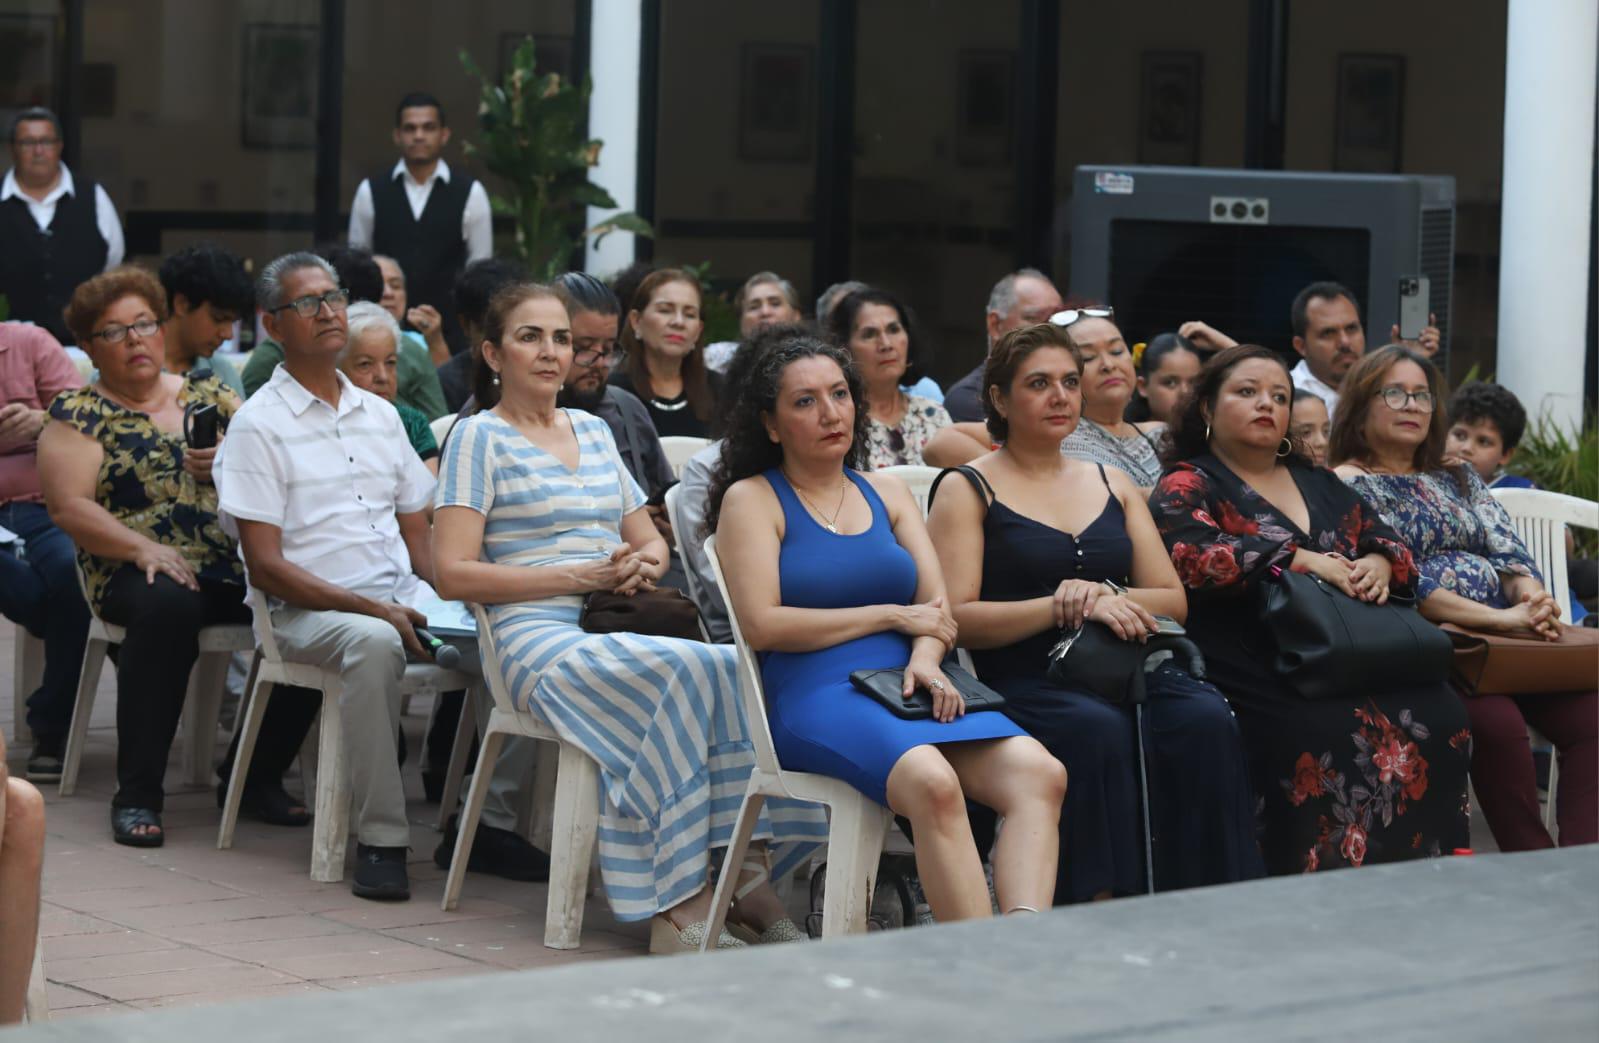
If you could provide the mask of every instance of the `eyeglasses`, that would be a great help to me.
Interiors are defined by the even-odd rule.
[[[319,314],[324,303],[334,313],[342,312],[347,308],[350,296],[347,290],[340,288],[319,295],[308,295],[272,309],[269,311],[274,313],[292,308],[301,318],[311,318]]]
[[[585,367],[593,366],[602,361],[613,367],[619,365],[626,357],[626,352],[615,345],[611,345],[604,348],[590,348],[581,350],[575,353],[573,357],[574,365]]]
[[[128,325],[120,324],[111,324],[98,331],[93,332],[92,336],[103,340],[107,343],[118,343],[124,340],[130,330],[143,338],[152,337],[160,328],[160,324],[153,319],[145,318]]]
[[[1114,309],[1109,307],[1097,308],[1065,309],[1050,316],[1047,322],[1062,328],[1066,328],[1086,318],[1096,318],[1114,320]]]
[[[20,150],[30,150],[48,151],[61,145],[61,140],[57,138],[27,138],[14,140],[13,145]]]
[[[1391,410],[1400,411],[1406,408],[1409,403],[1413,401],[1417,409],[1423,412],[1431,412],[1434,407],[1434,397],[1428,390],[1410,392],[1395,386],[1382,389],[1378,395]]]

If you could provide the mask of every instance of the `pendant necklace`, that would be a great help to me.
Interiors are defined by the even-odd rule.
[[[825,529],[834,535],[839,534],[835,523],[841,513],[844,502],[847,496],[849,482],[847,477],[842,479],[841,493],[838,505],[830,518],[807,497],[803,491],[789,479],[789,484],[800,497],[807,507],[820,518]]]

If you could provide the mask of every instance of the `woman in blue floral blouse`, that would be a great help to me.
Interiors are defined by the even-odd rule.
[[[1448,427],[1444,378],[1429,361],[1401,346],[1389,346],[1366,356],[1347,373],[1329,452],[1341,476],[1370,501],[1409,546],[1417,561],[1420,609],[1430,619],[1495,633],[1558,640],[1570,630],[1506,513],[1469,465],[1443,466]],[[1467,694],[1475,745],[1471,770],[1479,800],[1501,851],[1552,847],[1554,842],[1541,821],[1527,725],[1531,724],[1556,744],[1561,768],[1556,810],[1561,845],[1599,841],[1599,693],[1592,691],[1519,696]]]

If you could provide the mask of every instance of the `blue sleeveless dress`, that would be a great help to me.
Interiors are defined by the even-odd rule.
[[[771,730],[780,762],[788,769],[823,774],[842,779],[886,806],[886,778],[901,756],[915,746],[1018,736],[1026,733],[1000,712],[978,712],[948,722],[903,720],[853,687],[848,675],[857,669],[902,669],[909,661],[912,639],[896,631],[885,631],[806,653],[769,652],[762,655],[762,673],[767,697]],[[912,603],[918,581],[914,560],[896,541],[885,506],[867,480],[851,470],[845,472],[871,506],[872,524],[866,532],[850,535],[830,533],[810,516],[778,468],[763,474],[782,503],[786,527],[779,558],[781,603],[786,606],[824,609]]]

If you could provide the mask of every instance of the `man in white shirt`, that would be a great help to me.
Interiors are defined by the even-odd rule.
[[[0,291],[8,298],[11,319],[40,324],[65,345],[74,342],[62,319],[62,310],[79,283],[122,262],[125,242],[117,213],[103,187],[85,178],[75,179],[61,159],[63,145],[59,119],[46,108],[23,109],[12,121],[9,140],[13,163],[0,184]]]
[[[403,899],[409,896],[406,857],[410,834],[395,744],[400,720],[399,686],[408,656],[426,658],[414,629],[427,621],[413,606],[431,594],[428,507],[435,481],[411,448],[397,413],[387,402],[355,387],[336,368],[335,359],[347,340],[346,296],[326,260],[299,252],[272,261],[263,271],[256,291],[268,331],[284,350],[284,362],[230,422],[225,450],[218,456],[220,508],[225,524],[236,529],[250,582],[273,598],[273,630],[287,660],[340,666],[343,682],[339,697],[358,842],[353,893],[368,898]]]
[[[442,107],[431,94],[406,94],[397,105],[393,140],[403,155],[390,169],[373,174],[359,183],[352,202],[348,234],[350,245],[395,258],[405,275],[412,305],[429,305],[441,314],[445,336],[455,354],[465,349],[464,335],[454,317],[451,296],[455,278],[466,264],[492,255],[491,208],[483,185],[466,174],[455,174],[441,155],[451,136]]]
[[[1324,399],[1330,417],[1335,417],[1341,383],[1345,375],[1366,350],[1366,340],[1358,304],[1350,290],[1336,282],[1323,281],[1310,284],[1297,294],[1291,306],[1293,345],[1302,358],[1290,373],[1295,388],[1310,392]],[[1430,324],[1422,329],[1417,341],[1400,341],[1397,324],[1391,329],[1390,340],[1405,344],[1429,358],[1437,354],[1441,343],[1440,329]]]

